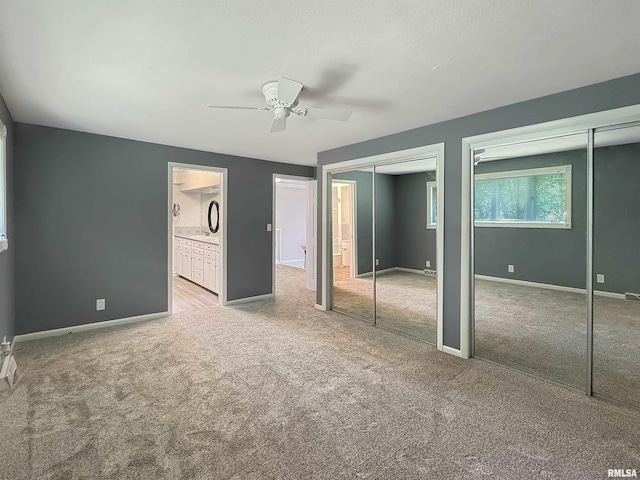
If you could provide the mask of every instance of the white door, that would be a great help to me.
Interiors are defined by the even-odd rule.
[[[311,180],[308,186],[307,219],[306,252],[305,256],[306,284],[307,288],[316,292],[317,284],[317,196],[317,180]]]

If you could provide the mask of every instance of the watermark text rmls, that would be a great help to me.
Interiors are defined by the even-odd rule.
[[[608,469],[608,478],[637,478],[637,473],[636,469]]]

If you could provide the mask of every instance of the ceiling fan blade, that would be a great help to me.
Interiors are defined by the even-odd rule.
[[[303,84],[285,77],[280,76],[278,79],[278,100],[293,105],[296,101],[303,87]]]
[[[228,106],[222,106],[207,104],[208,109],[209,108],[216,109],[230,109],[245,110],[264,111],[268,111],[271,109],[267,107],[250,107]]]
[[[271,133],[282,131],[286,130],[286,118],[284,118],[274,117],[274,118],[271,125],[270,132]]]
[[[353,112],[349,110],[339,110],[316,108],[307,108],[305,116],[312,118],[317,118],[324,119],[341,121],[345,122],[349,120]]]

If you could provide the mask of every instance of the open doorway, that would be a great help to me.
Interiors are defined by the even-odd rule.
[[[312,223],[317,218],[314,214],[315,205],[315,181],[311,178],[280,175],[275,174],[274,179],[273,232],[274,294],[293,293],[299,290],[315,290],[315,260],[314,256],[316,239],[314,234],[316,227]],[[313,285],[309,282],[313,279]]]
[[[338,181],[333,180],[332,185],[332,261],[334,279],[346,279],[355,278],[358,274],[357,261],[357,253],[355,248],[356,242],[355,238],[356,232],[356,198],[355,191],[356,185],[355,181],[342,180]]]
[[[225,247],[226,227],[226,169],[170,163],[169,168],[169,270],[169,302],[168,309],[170,313],[178,313],[201,310],[226,304],[226,251]]]

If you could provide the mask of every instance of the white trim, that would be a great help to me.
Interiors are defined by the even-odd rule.
[[[322,243],[321,247],[322,263],[322,306],[325,310],[329,309],[331,298],[329,291],[332,287],[330,283],[329,259],[333,260],[331,246],[328,242],[328,226],[327,217],[331,207],[328,202],[328,198],[330,191],[330,173],[348,170],[363,166],[377,165],[393,163],[401,163],[433,157],[437,157],[436,177],[438,196],[438,206],[440,218],[445,219],[445,176],[445,143],[435,144],[350,160],[321,166],[318,177],[321,181],[322,210],[321,227]],[[437,276],[437,348],[443,350],[443,309],[444,287],[444,220],[441,228],[437,228],[437,246],[436,271],[441,272]]]
[[[444,254],[445,246],[444,242],[445,208],[445,143],[440,143],[438,150],[436,176],[437,198],[437,214],[441,220],[441,224],[440,228],[436,228],[436,258],[437,292],[437,340],[436,344],[438,349],[444,350],[443,337],[444,309],[444,278],[445,274],[444,265]]]
[[[619,293],[602,291],[594,290],[594,295],[602,297],[606,297],[611,298],[626,300],[626,295],[624,294]]]
[[[173,272],[173,219],[172,215],[173,189],[173,168],[200,171],[215,172],[220,174],[220,197],[222,205],[221,214],[221,221],[222,235],[219,236],[222,262],[220,267],[222,274],[220,291],[218,293],[218,299],[219,305],[223,306],[227,305],[227,294],[228,262],[227,247],[228,243],[227,239],[228,197],[228,170],[227,168],[193,164],[186,164],[175,162],[168,162],[168,204],[167,208],[168,234],[168,301],[167,310],[171,315],[172,311],[173,292],[172,288]]]
[[[76,333],[93,330],[152,320],[166,317],[170,315],[169,312],[160,312],[158,313],[148,314],[112,320],[97,322],[86,324],[42,331],[18,335],[14,337],[15,344],[49,337],[60,336],[72,333]]]
[[[0,225],[2,225],[2,230],[0,230],[0,252],[6,251],[8,249],[7,230],[7,203],[8,199],[7,194],[7,176],[6,172],[7,166],[7,139],[8,133],[7,128],[0,119],[0,204]]]
[[[461,351],[466,359],[472,354],[473,316],[474,303],[472,286],[474,275],[473,265],[472,216],[473,207],[472,200],[472,179],[474,175],[474,164],[471,153],[472,149],[502,146],[529,141],[580,133],[587,133],[589,129],[605,127],[640,121],[640,104],[626,107],[577,116],[484,134],[466,137],[462,139],[462,177],[461,248],[460,323],[460,343]]]
[[[275,297],[273,293],[261,295],[256,296],[248,297],[227,301],[228,306],[248,303],[265,300],[267,299],[271,299]]]
[[[556,223],[533,220],[526,220],[522,219],[516,220],[475,220],[475,227],[528,228],[572,229],[572,165],[561,165],[551,167],[533,168],[476,174],[474,176],[474,182],[538,176],[563,174],[565,178],[565,213],[566,217],[563,223]]]
[[[425,275],[425,274],[423,270],[406,268],[402,267],[395,267],[395,270],[402,272],[417,274],[421,275]],[[426,275],[426,276],[430,276],[428,275]]]
[[[511,284],[536,288],[540,288],[571,293],[586,294],[588,290],[580,288],[535,282],[499,277],[488,276],[484,275],[476,274],[474,278],[494,282]],[[594,295],[625,300],[625,294],[594,290]]]
[[[397,270],[398,267],[391,267],[386,269],[380,270],[376,270],[376,275],[383,275],[387,273],[390,273],[396,270]],[[373,271],[369,271],[371,272],[367,272],[360,274],[357,275],[357,278],[363,278],[372,277],[373,275]]]
[[[469,357],[464,356],[460,350],[444,345],[439,349],[444,353],[456,356],[457,357],[465,359]]]
[[[323,306],[319,304],[315,304],[314,307],[316,309],[321,311],[325,311],[325,312],[327,311]]]
[[[550,290],[554,290],[567,292],[585,294],[587,290],[574,287],[570,287],[558,285],[527,281],[500,277],[497,277],[475,274],[475,278],[478,279],[496,282],[500,283],[504,283],[537,288],[542,288]]]

